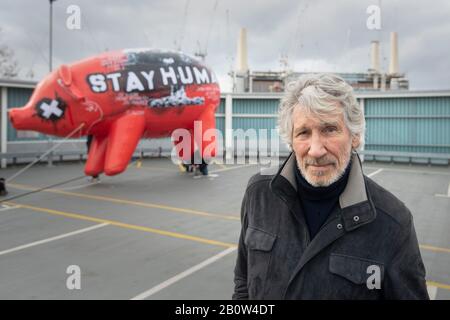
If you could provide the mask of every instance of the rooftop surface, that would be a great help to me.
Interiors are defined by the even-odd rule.
[[[168,159],[142,159],[133,162],[125,173],[114,177],[101,177],[100,183],[92,183],[86,178],[2,203],[0,209],[0,299],[230,299],[233,291],[233,272],[236,256],[235,248],[240,232],[240,206],[248,179],[260,169],[257,164],[210,165],[210,172],[214,177],[194,178],[191,174],[183,173]],[[426,268],[429,293],[433,299],[450,299],[450,172],[449,167],[363,163],[364,172],[407,204],[413,215],[422,255]],[[7,184],[9,194],[1,200],[83,175],[83,162],[57,163],[52,167],[42,164],[34,166]],[[69,266],[77,266],[81,272],[81,290],[69,290],[67,286],[74,272]],[[0,176],[7,178],[19,171],[22,167],[10,167],[0,170]]]

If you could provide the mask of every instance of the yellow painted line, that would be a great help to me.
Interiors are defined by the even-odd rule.
[[[183,208],[176,207],[157,204],[145,202],[134,201],[103,196],[85,194],[83,193],[77,193],[64,191],[56,189],[47,189],[42,192],[48,192],[66,195],[79,197],[89,199],[112,202],[116,203],[132,205],[150,208],[156,208],[171,211],[184,213],[215,218],[240,221],[240,218],[235,216],[215,214],[206,212]],[[21,184],[10,184],[8,185],[19,189],[30,190],[37,190],[34,187]]]
[[[182,172],[186,172],[186,168],[180,163],[179,162],[178,167],[179,171]]]
[[[222,169],[226,169],[227,168],[224,164],[214,161],[212,161],[214,162],[210,164],[215,164],[222,168]]]
[[[217,172],[221,172],[231,170],[237,169],[245,167],[257,165],[257,163],[253,164],[235,165],[231,166],[227,166],[220,163],[214,162],[213,163],[221,168],[221,169],[212,170],[211,173]],[[143,169],[154,170],[163,171],[174,172],[174,170],[169,168],[157,167],[152,166],[150,167],[146,167],[141,164],[139,167],[129,167],[135,169]],[[181,171],[180,167],[179,170]],[[181,164],[178,165],[181,166]]]
[[[240,221],[240,218],[234,216],[215,214],[194,210],[150,203],[143,202],[133,201],[102,196],[91,195],[79,193],[70,192],[54,189],[49,189],[42,192],[48,192],[72,196],[103,201],[107,201],[116,203],[132,205],[151,208],[156,208],[165,210],[185,213],[222,219]],[[422,249],[431,251],[438,252],[450,253],[450,248],[445,248],[421,244],[418,246]],[[11,186],[19,189],[30,190],[37,190],[34,187],[20,184],[8,184]]]
[[[42,192],[48,192],[90,199],[103,201],[107,201],[116,203],[132,205],[151,208],[156,208],[165,210],[185,213],[222,219],[240,221],[240,218],[235,216],[215,214],[211,213],[188,209],[175,207],[143,202],[133,201],[122,199],[113,198],[104,196],[91,195],[80,193],[69,192],[55,189],[49,189]],[[438,252],[450,253],[450,249],[448,248],[437,247],[433,246],[420,244],[419,247],[422,249],[431,251]],[[36,188],[31,186],[20,184],[12,184],[11,182],[10,186],[20,189],[29,190],[36,190]]]
[[[124,223],[118,221],[103,219],[81,214],[67,212],[45,208],[38,207],[29,205],[10,202],[5,202],[7,205],[30,209],[35,211],[48,213],[53,215],[64,216],[64,217],[82,220],[100,223],[106,223],[110,225],[131,230],[136,230],[160,235],[202,243],[224,247],[229,248],[234,248],[238,246],[236,244],[228,243],[189,235],[148,227]],[[441,289],[450,290],[450,285],[431,281],[426,281],[427,286],[434,286]],[[440,250],[444,248],[436,248]]]
[[[436,246],[422,245],[423,244],[419,245],[420,248],[428,250],[437,252],[441,252],[450,253],[450,249],[447,248],[435,247]]]
[[[245,164],[243,165],[239,165],[228,167],[226,167],[222,169],[212,170],[211,173],[215,173],[227,171],[232,170],[238,169],[242,168],[247,167],[258,165],[259,164]]]
[[[138,160],[136,163],[136,168],[141,168],[142,164],[142,160]]]
[[[142,226],[124,223],[118,221],[103,219],[81,214],[67,212],[45,208],[28,205],[9,202],[5,202],[10,205],[15,205],[32,210],[48,213],[54,215],[62,216],[75,219],[90,221],[100,223],[107,223],[111,225],[127,229],[136,230],[177,238],[187,240],[213,245],[230,248],[236,246],[235,244],[212,240],[204,238],[173,232],[158,229]]]
[[[447,290],[450,290],[450,285],[440,283],[432,281],[427,281],[426,284],[430,286],[435,286],[435,287]]]
[[[136,165],[135,169],[142,169],[151,170],[162,171],[173,172],[177,172],[173,169],[166,168],[160,167],[153,167],[155,166],[147,167],[143,166],[142,164],[142,162],[138,168]],[[133,166],[132,168],[134,168]]]

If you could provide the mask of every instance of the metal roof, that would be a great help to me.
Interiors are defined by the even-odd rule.
[[[0,87],[4,87],[23,88],[33,88],[36,86],[38,82],[36,81],[23,80],[15,79],[10,79],[0,78]]]
[[[398,90],[376,91],[355,91],[355,96],[358,98],[384,98],[389,97],[393,98],[414,97],[433,97],[450,96],[450,89],[445,90]],[[222,92],[220,97],[225,98],[226,94],[231,94],[233,98],[250,99],[278,99],[283,96],[283,92],[278,93],[232,93]],[[0,87],[25,88],[33,88],[37,85],[38,81],[34,81],[13,79],[8,79],[0,78]]]

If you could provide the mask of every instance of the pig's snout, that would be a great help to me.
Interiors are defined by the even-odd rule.
[[[30,118],[26,116],[26,113],[28,113],[23,111],[25,110],[16,109],[11,109],[8,114],[9,116],[10,121],[15,129],[19,130],[21,129],[25,129],[26,122],[25,120],[24,122],[25,118]]]
[[[16,115],[15,117],[16,113],[15,110],[9,110],[8,115],[9,115],[9,119],[13,126],[16,127],[15,121]]]

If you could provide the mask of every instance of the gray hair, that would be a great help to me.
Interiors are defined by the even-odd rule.
[[[365,122],[363,111],[356,99],[354,95],[353,88],[340,77],[335,74],[309,74],[300,76],[297,81],[290,82],[287,86],[286,92],[279,105],[279,115],[278,122],[280,135],[287,144],[292,147],[293,124],[292,119],[293,110],[298,104],[317,115],[336,114],[343,113],[345,124],[353,136],[359,136],[360,142],[358,149],[362,149],[364,144]]]

